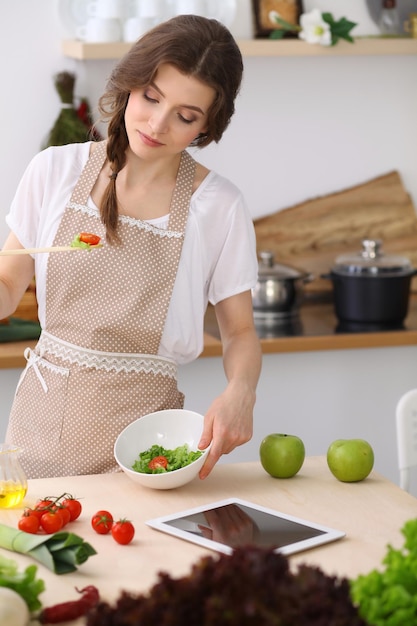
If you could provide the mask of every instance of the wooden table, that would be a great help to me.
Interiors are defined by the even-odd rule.
[[[151,518],[235,496],[264,506],[345,531],[347,537],[334,543],[295,555],[289,558],[294,566],[303,562],[320,566],[326,573],[352,577],[380,566],[388,542],[397,547],[402,545],[403,537],[400,531],[404,521],[417,516],[417,500],[378,474],[372,473],[366,480],[359,483],[341,483],[331,476],[324,457],[308,457],[298,475],[290,479],[275,479],[266,474],[259,463],[218,464],[206,481],[196,480],[180,489],[165,491],[149,490],[134,483],[122,473],[116,474],[30,480],[26,500],[19,509],[0,510],[0,521],[15,527],[24,505],[30,506],[39,498],[69,492],[82,500],[83,512],[80,518],[69,527],[94,546],[98,554],[92,557],[74,573],[57,576],[39,564],[38,574],[46,581],[46,591],[41,595],[45,605],[76,598],[74,588],[92,584],[97,586],[103,598],[112,601],[118,597],[120,590],[145,591],[156,581],[157,573],[163,569],[175,577],[188,574],[192,564],[205,554],[216,554],[196,545],[151,529],[143,523]],[[120,546],[108,535],[98,535],[90,528],[90,518],[99,509],[111,510],[115,518],[127,517],[133,521],[137,532],[133,541],[129,546]],[[2,554],[16,560],[23,568],[34,561],[22,555],[2,550]]]

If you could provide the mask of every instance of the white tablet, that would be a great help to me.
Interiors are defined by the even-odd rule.
[[[253,545],[271,548],[278,552],[288,555],[309,549],[343,538],[346,533],[249,502],[236,498],[230,498],[180,512],[149,520],[145,524],[155,529],[195,543],[210,549],[229,554],[238,546]]]

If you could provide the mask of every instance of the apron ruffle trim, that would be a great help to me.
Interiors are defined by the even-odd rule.
[[[153,355],[130,353],[119,353],[105,352],[88,349],[66,342],[56,337],[43,330],[37,345],[37,350],[42,358],[48,353],[58,358],[67,363],[97,370],[104,370],[108,372],[145,373],[166,376],[175,379],[177,378],[177,364],[171,360]]]
[[[159,228],[145,221],[136,219],[129,216],[119,215],[118,219],[122,223],[134,226],[144,231],[152,233],[162,238],[179,239],[184,238],[184,233],[167,229]],[[99,211],[95,208],[87,205],[69,202],[67,207],[85,214],[91,217],[99,218]]]

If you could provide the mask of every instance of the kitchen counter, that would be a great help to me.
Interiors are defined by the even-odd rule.
[[[407,318],[401,328],[364,330],[360,329],[347,329],[341,328],[335,315],[332,302],[328,299],[317,299],[310,297],[301,305],[299,316],[290,321],[273,323],[257,322],[263,354],[332,350],[339,350],[361,348],[393,347],[417,345],[417,294],[412,294]],[[0,369],[23,368],[26,362],[23,355],[24,350],[27,346],[34,347],[37,341],[18,341],[20,342],[0,343]],[[204,348],[201,357],[221,356],[222,349],[213,307],[209,306],[206,314],[205,323]]]
[[[176,577],[188,574],[193,563],[203,556],[215,553],[193,544],[152,529],[144,524],[146,520],[234,496],[279,511],[344,531],[347,535],[341,540],[291,556],[289,561],[294,565],[305,563],[321,567],[327,574],[352,577],[381,566],[387,543],[399,548],[404,541],[400,531],[405,521],[417,516],[417,500],[375,472],[361,483],[341,483],[332,476],[327,467],[325,457],[308,457],[298,475],[290,479],[274,479],[263,470],[260,463],[218,464],[208,478],[202,482],[197,479],[182,488],[168,491],[153,491],[140,486],[121,473],[102,475],[30,480],[26,499],[18,509],[0,509],[0,522],[15,527],[24,507],[47,495],[59,495],[68,491],[81,500],[83,508],[82,516],[68,528],[93,545],[97,552],[74,573],[57,576],[39,564],[38,575],[44,579],[47,588],[41,597],[45,606],[76,598],[75,589],[91,584],[97,586],[103,599],[113,602],[122,589],[137,592],[147,591],[156,580],[158,572],[165,571]],[[99,509],[110,510],[116,518],[126,517],[134,522],[136,533],[133,542],[127,546],[119,546],[109,535],[96,535],[90,525],[90,517]],[[2,554],[17,561],[22,568],[33,562],[29,557],[1,549]]]
[[[331,350],[339,350],[359,348],[370,348],[417,345],[417,294],[413,294],[410,300],[409,312],[402,328],[378,329],[362,329],[342,328],[335,315],[333,304],[329,298],[316,299],[310,296],[301,306],[298,318],[285,322],[268,322],[256,320],[258,332],[261,340],[263,354]],[[202,356],[221,356],[221,345],[213,308],[209,307],[206,317],[206,339],[204,351]]]

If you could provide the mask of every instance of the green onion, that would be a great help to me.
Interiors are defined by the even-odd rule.
[[[95,549],[76,534],[68,532],[59,532],[52,535],[40,535],[30,534],[13,528],[6,525],[0,524],[0,547],[30,556],[41,563],[56,574],[63,574],[73,572],[92,555],[96,554]]]

